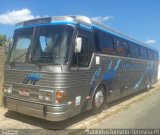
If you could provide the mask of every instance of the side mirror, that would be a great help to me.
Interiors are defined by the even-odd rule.
[[[76,53],[80,53],[81,52],[82,44],[82,38],[78,37],[76,38],[75,51]]]

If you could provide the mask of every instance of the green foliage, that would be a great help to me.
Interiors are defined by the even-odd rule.
[[[0,34],[0,46],[5,46],[7,43],[7,37],[4,35]]]

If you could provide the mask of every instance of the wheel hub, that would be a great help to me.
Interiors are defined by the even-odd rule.
[[[95,96],[95,104],[98,109],[103,103],[104,99],[104,98],[102,90],[100,91],[98,91]]]

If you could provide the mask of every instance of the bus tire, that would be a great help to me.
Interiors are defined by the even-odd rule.
[[[105,93],[104,88],[105,87],[101,86],[97,88],[93,96],[92,102],[92,106],[91,113],[94,114],[100,113],[104,108],[105,106]]]

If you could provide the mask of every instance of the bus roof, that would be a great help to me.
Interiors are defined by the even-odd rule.
[[[134,39],[132,37],[128,36],[127,35],[120,32],[109,27],[104,25],[89,18],[85,16],[56,16],[52,17],[48,17],[38,18],[21,22],[16,24],[16,28],[19,28],[27,26],[38,25],[42,25],[42,24],[44,25],[49,23],[62,24],[69,24],[67,23],[74,24],[78,24],[82,27],[88,30],[92,31],[93,28],[99,29],[99,30],[110,33],[111,34],[121,38],[129,41],[134,43],[151,49],[155,51],[157,51],[156,49],[150,46],[149,45]]]

